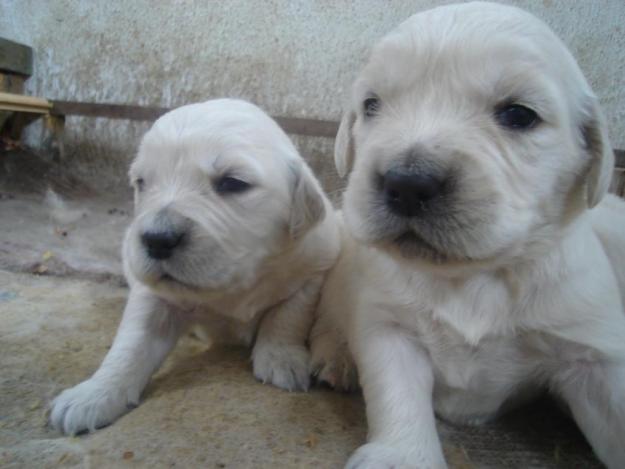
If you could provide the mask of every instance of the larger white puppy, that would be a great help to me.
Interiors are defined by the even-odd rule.
[[[622,294],[625,290],[625,204],[607,193],[614,162],[604,123],[596,99],[571,54],[545,24],[519,9],[486,2],[440,7],[411,17],[377,45],[354,87],[351,103],[342,121],[336,143],[336,164],[341,173],[351,172],[343,206],[347,228],[359,243],[348,248],[331,276],[322,303],[322,316],[352,310],[348,339],[357,364],[367,406],[370,441],[355,452],[347,467],[445,467],[445,463],[435,426],[434,414],[456,422],[477,423],[490,419],[503,409],[545,388],[563,399],[600,459],[612,469],[625,468],[625,317]],[[315,343],[324,337],[313,334],[317,360],[324,352]]]
[[[325,272],[334,264],[340,246],[333,208],[311,172],[280,127],[258,108],[247,102],[224,99],[181,107],[161,117],[145,136],[129,173],[135,188],[136,215],[126,234],[123,250],[125,272],[130,286],[130,294],[117,335],[101,366],[92,377],[59,395],[52,404],[51,423],[70,435],[85,429],[91,430],[112,422],[138,402],[142,391],[187,325],[198,322],[205,325],[213,341],[253,345],[253,365],[255,377],[286,389],[305,389],[308,385],[308,352],[305,344]]]

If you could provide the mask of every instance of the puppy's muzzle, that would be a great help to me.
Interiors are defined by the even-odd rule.
[[[158,260],[170,259],[176,250],[183,246],[185,239],[188,235],[188,229],[186,221],[183,217],[168,209],[163,209],[157,213],[152,222],[145,227],[140,234],[141,243],[147,254],[151,259]]]
[[[149,231],[141,234],[141,241],[149,257],[156,260],[163,260],[171,257],[175,248],[181,244],[185,233],[176,231]]]
[[[412,146],[395,160],[394,164],[379,173],[378,185],[383,203],[390,213],[401,218],[408,218],[421,217],[427,214],[432,215],[443,210],[445,204],[441,203],[449,193],[451,188],[449,167],[441,162],[446,159],[439,152],[435,152],[420,143]]]
[[[382,176],[381,184],[384,195],[385,203],[393,214],[403,217],[412,217],[417,216],[427,209],[429,202],[441,195],[444,187],[444,180],[437,175],[423,171],[412,171],[404,169],[391,169]]]

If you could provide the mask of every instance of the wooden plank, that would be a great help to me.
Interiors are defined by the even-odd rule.
[[[0,92],[13,93],[18,94],[22,94],[24,90],[24,84],[27,77],[10,73],[0,72]]]
[[[170,110],[170,108],[114,104],[89,103],[70,101],[53,101],[52,113],[60,115],[75,115],[116,119],[123,119],[147,121],[155,120],[162,115]],[[338,129],[338,123],[333,121],[301,118],[281,117],[273,117],[283,129],[288,133],[300,135],[334,138]]]
[[[297,118],[273,116],[274,120],[282,127],[285,132],[292,134],[308,136],[333,138],[336,136],[338,129],[338,123],[333,121],[319,120],[315,119]]]
[[[0,101],[13,104],[37,107],[44,107],[48,109],[52,109],[52,103],[45,99],[34,96],[26,95],[15,93],[0,92]]]
[[[32,69],[33,57],[32,48],[0,37],[0,70],[21,75],[29,76],[32,75]]]
[[[45,99],[32,96],[10,93],[0,92],[0,109],[5,110],[28,112],[40,114],[44,114],[49,113],[52,108],[52,104]]]
[[[153,121],[170,110],[169,108],[144,106],[113,104],[90,103],[71,101],[52,101],[53,106],[51,113],[57,115],[74,115],[92,117],[98,117],[114,119],[123,119],[145,121]]]
[[[22,94],[24,87],[24,83],[27,77],[21,75],[17,75],[12,73],[0,72],[0,92],[15,93]],[[4,128],[6,123],[12,114],[12,111],[4,111],[0,110],[0,131]]]

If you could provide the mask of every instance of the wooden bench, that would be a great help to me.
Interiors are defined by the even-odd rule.
[[[59,161],[63,159],[64,149],[63,142],[64,116],[52,114],[53,104],[46,99],[12,93],[0,92],[0,110],[6,117],[1,125],[0,130],[3,139],[16,142],[20,141],[23,128],[39,118],[44,118],[43,148],[51,152],[55,160]]]
[[[0,37],[0,135],[3,148],[20,141],[23,129],[32,122],[40,118],[44,119],[43,147],[51,151],[55,159],[60,160],[63,155],[63,146],[62,135],[65,117],[52,114],[53,104],[46,99],[24,95],[24,83],[32,73],[32,48]]]

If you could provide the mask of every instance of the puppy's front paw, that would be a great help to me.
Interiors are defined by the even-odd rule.
[[[442,469],[446,468],[445,462],[441,460],[432,460],[402,451],[396,448],[377,443],[369,443],[357,449],[347,462],[345,469]]]
[[[254,376],[264,383],[270,383],[280,388],[291,391],[296,390],[307,390],[310,384],[309,369],[309,353],[306,347],[297,345],[277,344],[264,343],[266,344],[257,344],[254,348],[252,357]]]
[[[321,349],[319,348],[313,349],[311,364],[311,374],[316,377],[318,382],[325,383],[335,389],[348,392],[354,391],[359,388],[357,369],[346,343],[335,347]]]
[[[111,423],[130,409],[138,405],[139,393],[120,389],[112,389],[103,383],[90,379],[64,391],[51,402],[50,421],[54,428],[66,434],[74,435],[85,430],[93,431]]]
[[[410,465],[405,459],[402,454],[393,448],[376,443],[369,443],[358,448],[355,453],[351,456],[344,469],[390,469],[409,468],[416,467],[416,465]]]

